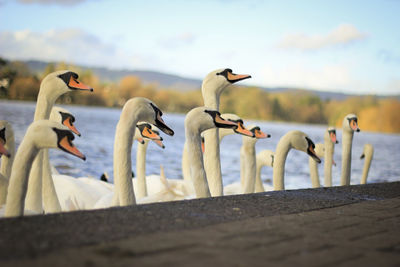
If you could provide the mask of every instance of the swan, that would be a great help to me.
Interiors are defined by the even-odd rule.
[[[6,201],[7,191],[12,164],[14,160],[15,154],[15,142],[14,133],[11,125],[8,121],[0,120],[0,152],[1,158],[0,181],[0,206],[4,205]]]
[[[240,117],[235,114],[229,113],[225,113],[220,116],[225,120],[231,121],[237,123],[238,127],[235,129],[224,128],[220,128],[218,132],[219,134],[219,143],[221,143],[224,137],[235,133],[247,136],[253,137],[254,133],[249,130],[244,126],[244,122]],[[188,186],[192,184],[190,175],[190,171],[189,156],[188,157],[186,142],[185,144],[182,156],[182,171],[184,180]],[[204,137],[204,133],[211,130],[207,130],[202,133],[202,137],[201,142],[203,154],[205,152]],[[188,190],[190,191],[190,187]]]
[[[372,159],[373,159],[374,149],[372,145],[370,144],[365,144],[363,150],[363,152],[360,158],[361,159],[365,159],[362,176],[360,183],[361,184],[366,184],[369,171]]]
[[[219,111],[219,99],[222,92],[230,85],[239,81],[251,78],[251,75],[246,75],[234,74],[231,69],[220,69],[210,72],[203,81],[202,86],[202,93],[204,104],[207,107],[214,110]],[[207,149],[204,155],[204,165],[207,175],[212,196],[223,196],[223,187],[221,171],[220,156],[218,137],[218,129],[214,129],[204,133],[205,145],[210,149]]]
[[[333,127],[328,127],[324,134],[324,145],[325,151],[324,156],[325,160],[324,165],[324,186],[327,187],[331,187],[332,185],[332,163],[334,162],[333,158],[334,150],[334,145],[338,143],[336,133],[336,129]]]
[[[273,182],[274,190],[284,190],[284,178],[285,164],[288,152],[293,148],[297,150],[302,151],[306,153],[319,163],[321,162],[314,150],[315,146],[312,140],[304,133],[296,130],[292,130],[285,134],[280,140],[277,145],[274,159],[273,170]]]
[[[256,155],[255,146],[256,142],[260,139],[268,138],[271,136],[261,131],[260,127],[254,125],[250,127],[250,131],[254,133],[254,137],[242,136],[242,146],[240,150],[241,174],[242,193],[255,193],[256,166]]]
[[[126,102],[122,110],[119,121],[117,124],[115,133],[113,158],[114,180],[114,193],[111,204],[113,206],[123,206],[132,205],[136,203],[131,176],[132,169],[131,158],[131,153],[133,138],[136,126],[139,121],[144,121],[153,124],[166,134],[171,136],[174,134],[173,130],[168,127],[161,118],[162,114],[161,110],[151,101],[142,97],[135,97]],[[95,208],[104,207],[109,207],[110,203],[105,201],[103,198],[98,201],[102,205],[96,203]]]
[[[211,196],[205,172],[201,148],[201,133],[206,130],[216,127],[223,128],[236,128],[238,127],[237,123],[222,119],[220,113],[207,107],[197,107],[188,112],[185,119],[185,140],[187,147],[191,172],[191,177],[195,191],[196,197],[200,198],[209,197]],[[206,154],[208,149],[209,146],[206,145]]]
[[[44,119],[49,119],[50,114],[53,106],[58,97],[67,92],[80,90],[87,91],[93,91],[93,89],[78,80],[78,74],[68,70],[63,70],[50,73],[43,80],[40,85],[34,117],[34,121]],[[35,211],[39,213],[43,211],[42,191],[50,190],[52,193],[44,195],[49,196],[53,196],[55,191],[53,182],[50,176],[51,172],[48,151],[45,149],[39,152],[32,166],[30,176],[27,195],[26,196],[26,205],[27,209]],[[45,205],[48,212],[57,212],[61,211],[61,207],[57,199],[50,199],[44,198]],[[46,182],[43,185],[46,188],[42,188],[42,179]],[[43,172],[44,167],[47,171]]]
[[[256,160],[255,145],[258,139],[268,138],[271,136],[262,132],[258,126],[253,125],[248,128],[254,134],[251,136],[242,135],[242,145],[240,151],[240,182],[235,182],[228,185],[224,187],[224,191],[225,195],[239,194],[246,193],[255,193],[256,171]]]
[[[256,176],[255,191],[256,193],[261,192],[268,191],[272,191],[273,189],[274,188],[269,185],[265,184],[262,183],[261,174],[261,170],[263,166],[273,167],[274,160],[275,154],[273,151],[269,150],[261,150],[256,156],[256,165],[257,167]]]
[[[311,157],[309,157],[309,166],[310,172],[311,184],[312,188],[317,188],[321,187],[319,178],[318,167],[316,161]],[[324,144],[320,143],[316,144],[315,145],[315,152],[318,157],[320,157],[320,158],[325,156],[325,148]]]
[[[29,126],[16,154],[12,167],[5,209],[5,217],[22,216],[24,211],[24,202],[27,190],[29,175],[30,170],[35,157],[40,150],[44,148],[57,148],[85,160],[85,156],[73,145],[72,141],[75,137],[68,128],[58,123],[46,120],[37,120]]]
[[[351,177],[351,161],[352,147],[352,143],[354,131],[359,132],[360,130],[357,123],[358,119],[356,115],[352,114],[348,114],[343,120],[342,129],[342,164],[341,181],[341,185],[350,185]]]

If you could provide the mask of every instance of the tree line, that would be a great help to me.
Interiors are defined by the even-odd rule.
[[[225,90],[221,97],[221,113],[236,113],[244,119],[251,119],[320,124],[328,124],[340,128],[344,116],[350,112],[358,115],[360,128],[367,131],[394,133],[400,133],[400,101],[396,98],[379,98],[375,96],[366,96],[350,97],[344,100],[321,100],[319,96],[309,91],[301,90],[296,90],[281,92],[269,92],[256,87],[241,87],[236,85],[233,90]],[[14,61],[10,62],[0,58],[0,98],[14,100],[24,100],[35,101],[40,87],[40,82],[47,74],[57,70],[69,69],[78,73],[81,81],[95,88],[94,94],[78,94],[68,93],[59,98],[58,103],[84,105],[115,107],[122,107],[127,100],[136,96],[140,96],[148,98],[155,102],[164,112],[185,113],[195,107],[203,105],[201,90],[183,91],[162,88],[156,84],[145,84],[137,76],[126,76],[117,82],[103,82],[89,70],[82,70],[75,66],[64,63],[48,64],[42,74],[31,73],[28,67],[22,62]]]

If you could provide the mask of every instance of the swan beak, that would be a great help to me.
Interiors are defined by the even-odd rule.
[[[162,141],[163,140],[162,137],[157,134],[150,129],[146,127],[144,127],[142,133],[141,133],[143,137],[145,137],[151,140],[158,140]]]
[[[232,121],[225,120],[218,114],[216,114],[214,119],[215,123],[218,128],[224,128],[237,129],[238,125],[236,122],[232,122]]]
[[[312,145],[313,144],[310,144],[307,150],[307,154],[313,158],[317,163],[321,163],[321,159],[317,156],[315,151]]]
[[[80,158],[85,161],[86,159],[86,158],[73,144],[68,138],[67,136],[64,136],[58,144],[61,149],[67,152]]]
[[[258,130],[255,130],[255,137],[258,139],[268,138],[272,137],[270,135],[265,133],[260,130],[256,129]]]
[[[11,155],[8,151],[4,146],[4,142],[5,143],[1,138],[0,140],[0,155],[3,155],[9,158]]]
[[[204,155],[205,149],[205,140],[203,136],[201,138],[201,146],[202,152]]]
[[[161,140],[153,140],[157,145],[163,149],[165,148],[165,146]]]
[[[330,138],[331,140],[334,144],[338,144],[339,142],[338,141],[335,133],[331,132],[330,134]]]
[[[137,138],[137,140],[140,144],[144,144],[145,142],[143,138]]]
[[[81,135],[80,133],[73,124],[71,118],[72,117],[68,117],[68,118],[64,120],[62,124],[66,126],[74,133],[80,137]]]
[[[255,137],[255,135],[250,130],[246,129],[242,123],[240,122],[239,121],[237,129],[233,130],[237,133],[247,136],[251,137]]]
[[[359,128],[356,120],[352,119],[350,123],[350,127],[354,130],[352,131],[360,132],[360,129]]]
[[[235,83],[242,80],[246,79],[251,78],[251,75],[243,74],[245,75],[241,74],[236,74],[229,72],[227,74],[227,80],[232,83]]]
[[[72,89],[90,91],[92,92],[93,90],[93,88],[81,82],[80,82],[72,76],[71,75],[69,82],[68,81],[68,86]]]
[[[168,135],[172,136],[174,135],[174,131],[166,125],[162,118],[161,117],[159,112],[157,112],[155,123],[156,123],[155,126],[156,126],[162,131]]]

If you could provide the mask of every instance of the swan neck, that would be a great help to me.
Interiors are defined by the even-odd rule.
[[[341,185],[350,185],[351,177],[351,162],[352,148],[353,132],[351,131],[345,131],[344,129],[342,136],[342,164],[341,181]]]
[[[223,188],[221,170],[220,158],[219,137],[218,129],[214,128],[208,130],[204,132],[205,147],[204,160],[204,165],[207,176],[208,183],[210,187],[210,191],[212,196],[223,196]]]
[[[50,95],[45,94],[45,92],[41,86],[38,96],[37,101],[34,117],[34,121],[36,121],[42,119],[49,119],[51,111],[52,108],[56,100],[56,98],[55,98]]]
[[[262,182],[261,175],[261,171],[263,166],[261,162],[262,161],[256,160],[256,176],[255,187],[255,191],[256,193],[260,192],[264,192],[265,190]]]
[[[360,183],[362,184],[366,184],[367,182],[368,174],[369,172],[372,159],[372,153],[366,153],[365,156],[364,161],[365,159],[363,168],[362,177]]]
[[[27,210],[31,210],[39,213],[43,213],[42,200],[42,179],[45,174],[44,163],[44,150],[46,149],[41,149],[37,154],[33,162],[29,177],[28,186],[25,199],[25,206]],[[48,158],[48,154],[47,155]]]
[[[273,184],[274,190],[283,190],[285,189],[284,182],[284,178],[285,164],[288,153],[290,151],[291,147],[291,146],[287,138],[281,138],[277,146],[274,160],[273,171]]]
[[[137,193],[136,197],[139,199],[144,197],[148,195],[147,191],[146,178],[146,158],[148,143],[147,139],[144,144],[137,144],[136,163],[137,184],[136,193]]]
[[[44,150],[43,163],[43,171],[42,188],[43,204],[43,208],[45,212],[46,213],[50,213],[61,212],[61,206],[58,198],[53,180],[51,171],[51,167],[49,159],[49,149],[43,149]]]
[[[113,160],[114,174],[114,181],[115,185],[114,190],[118,191],[119,205],[123,206],[132,205],[136,203],[132,182],[131,175],[132,170],[131,155],[133,137],[136,125],[138,121],[137,116],[130,116],[124,115],[124,110],[123,110],[118,123],[116,129],[114,144]]]
[[[30,142],[25,138],[21,143],[13,163],[11,175],[8,190],[5,212],[5,217],[21,216],[23,215],[24,207],[24,202],[27,190],[28,184],[28,176],[34,159],[39,150]]]
[[[182,158],[182,173],[183,177],[186,182],[192,182],[190,171],[190,165],[189,158],[188,145],[187,141],[185,141],[183,149]]]
[[[190,168],[191,172],[191,177],[197,198],[202,198],[209,197],[211,196],[204,167],[202,154],[201,147],[201,140],[200,133],[193,134],[189,129],[186,129],[186,139],[188,151]],[[208,149],[206,146],[206,151]]]
[[[244,183],[243,184],[243,193],[254,193],[255,191],[255,187],[256,165],[256,158],[255,147],[255,143],[251,144],[247,144],[244,142],[242,146],[243,150],[243,157],[240,159],[244,161],[243,168],[244,166],[243,179]]]
[[[326,140],[324,144],[325,149],[324,156],[325,161],[324,162],[324,186],[327,187],[331,187],[332,185],[332,166],[334,150],[334,142],[333,144],[330,140]]]
[[[312,188],[319,188],[320,186],[319,175],[318,170],[318,166],[316,162],[313,158],[309,157],[308,156],[309,160],[309,166],[310,172],[311,184]]]

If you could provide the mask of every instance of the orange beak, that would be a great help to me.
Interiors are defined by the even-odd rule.
[[[330,138],[333,143],[337,144],[338,142],[336,136],[336,134],[332,132],[330,134]]]
[[[145,137],[151,140],[158,140],[162,141],[163,140],[162,137],[161,137],[154,132],[150,129],[148,127],[144,127],[142,133],[141,133],[143,137]]]
[[[137,138],[137,140],[140,144],[144,144],[144,139],[142,138]]]
[[[78,157],[79,158],[83,159],[81,160],[86,160],[86,157],[70,142],[66,136],[64,137],[63,137],[59,143],[60,148],[69,153]]]
[[[165,148],[165,146],[161,140],[153,140],[157,145],[163,149]]]
[[[4,145],[4,142],[1,138],[0,141],[0,155],[5,155],[3,156],[9,157],[11,156],[7,149],[6,149]]]
[[[238,126],[239,125],[235,122],[230,121],[226,120],[225,120],[218,115],[216,115],[215,120],[215,122],[222,126],[222,127],[229,128],[237,128]]]
[[[251,75],[243,74],[244,75],[240,74],[234,74],[230,72],[227,73],[227,78],[230,82],[234,83],[245,79],[251,78]]]
[[[64,120],[62,124],[66,126],[73,132],[79,136],[81,136],[80,132],[79,132],[73,124],[70,117],[68,117],[68,118]]]
[[[205,149],[205,145],[204,138],[202,138],[201,141],[201,148],[204,155]]]
[[[242,123],[240,123],[242,122],[238,123],[238,125],[237,129],[234,130],[235,132],[246,136],[253,137],[254,137],[254,135],[250,130],[246,129]]]
[[[270,135],[265,133],[260,130],[255,130],[255,137],[258,139],[269,138],[270,136]]]
[[[92,90],[94,89],[89,86],[81,82],[80,82],[76,79],[71,76],[68,84],[69,87],[79,90],[83,90],[94,91]]]
[[[356,121],[355,120],[351,120],[350,125],[350,127],[354,130],[352,131],[360,132],[360,130]]]

